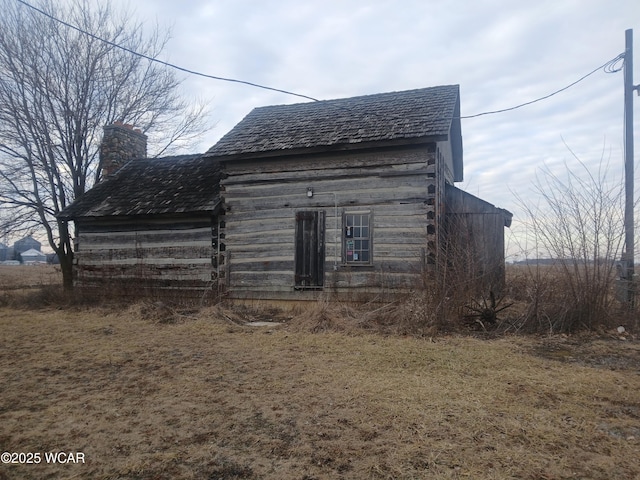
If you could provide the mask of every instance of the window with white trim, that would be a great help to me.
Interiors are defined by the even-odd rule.
[[[372,264],[372,235],[371,212],[345,212],[343,218],[344,260],[346,264],[367,265]]]

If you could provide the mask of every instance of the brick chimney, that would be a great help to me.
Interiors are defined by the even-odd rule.
[[[136,159],[146,158],[147,152],[147,136],[142,133],[140,129],[136,129],[131,125],[120,122],[116,122],[103,128],[104,135],[100,147],[100,163],[102,166],[102,174],[103,178],[113,174],[124,165],[131,160]]]

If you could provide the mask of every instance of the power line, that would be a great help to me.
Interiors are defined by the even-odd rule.
[[[135,51],[86,31],[74,25],[57,18],[42,10],[22,0],[15,0],[20,3],[59,23],[97,40],[134,55],[159,64],[190,74],[206,78],[223,81],[237,83],[299,97],[314,101],[319,101],[318,99],[305,95],[289,91],[238,79],[228,78],[205,74],[197,71],[192,70],[167,62],[158,59]]]
[[[138,52],[98,36],[94,34],[62,20],[30,4],[23,0],[15,0],[18,2],[32,9],[54,21],[59,23],[90,37],[131,54],[162,65],[190,74],[210,79],[241,84],[271,91],[273,91],[302,98],[316,102],[320,101],[319,99],[306,95],[242,80],[211,75],[182,67]],[[566,90],[574,86],[593,74],[602,69],[607,73],[614,73],[620,71],[623,67],[615,67],[619,61],[624,59],[624,53],[622,53],[570,84],[545,96],[520,104],[506,108],[492,111],[488,111],[472,115],[456,117],[453,118],[468,119],[488,115],[496,114],[514,110],[545,100]]]
[[[622,53],[593,70],[579,79],[568,85],[545,96],[508,108],[480,113],[472,115],[458,117],[461,119],[475,118],[481,116],[506,112],[510,111],[545,100],[572,87],[598,71],[602,69],[607,73],[614,73],[621,70],[622,67],[616,67],[616,64],[622,59],[624,59],[625,54]]]

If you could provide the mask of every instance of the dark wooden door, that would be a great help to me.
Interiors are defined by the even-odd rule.
[[[315,288],[323,286],[324,273],[325,251],[324,230],[325,232],[325,212],[321,211],[304,211],[296,213],[295,248],[295,287],[303,287]]]

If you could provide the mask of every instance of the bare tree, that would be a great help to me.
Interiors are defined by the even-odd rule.
[[[69,224],[57,219],[57,214],[99,180],[100,172],[98,149],[103,126],[118,121],[133,124],[149,136],[153,147],[165,154],[182,141],[193,139],[205,131],[204,106],[184,100],[178,93],[179,81],[172,70],[120,48],[155,58],[165,47],[167,40],[156,28],[152,34],[146,36],[141,24],[133,21],[127,12],[117,14],[106,1],[75,0],[69,3],[41,0],[38,5],[40,12],[16,1],[5,2],[0,13],[0,231],[44,229],[50,245],[60,259],[65,289],[71,288],[73,251]],[[56,19],[75,26],[80,30],[71,28]]]

